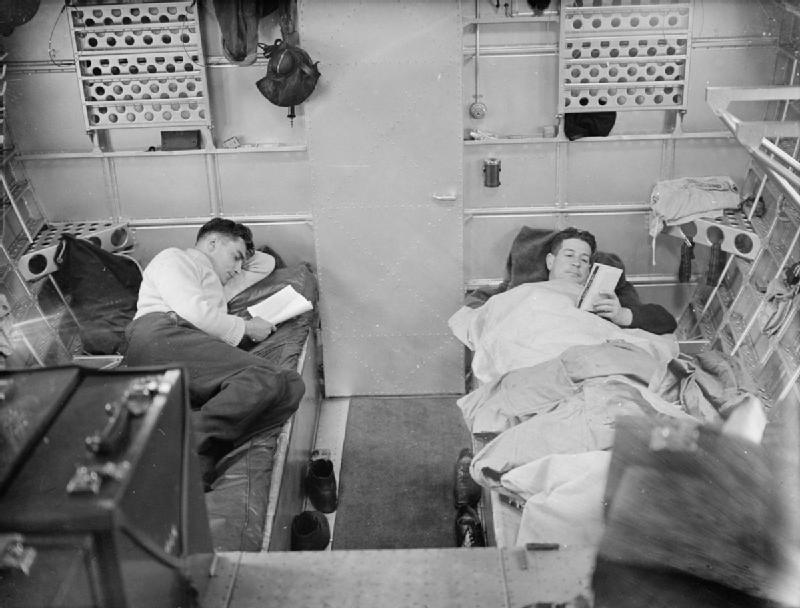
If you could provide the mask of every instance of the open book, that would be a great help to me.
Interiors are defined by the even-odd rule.
[[[295,290],[290,284],[258,303],[248,307],[248,312],[255,317],[260,317],[276,325],[305,312],[313,309],[312,303],[302,295]]]
[[[594,263],[581,293],[577,302],[577,307],[582,310],[591,310],[595,299],[601,294],[614,294],[616,286],[622,274],[622,269],[607,265],[598,263]]]

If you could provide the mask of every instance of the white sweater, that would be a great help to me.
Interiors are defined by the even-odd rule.
[[[210,261],[204,253],[194,248],[183,250],[176,248],[168,248],[157,254],[145,268],[139,293],[135,318],[154,312],[174,312],[201,330],[234,346],[244,337],[245,325],[244,319],[227,313],[227,300],[256,280],[268,275],[274,267],[274,257],[258,252],[247,262],[248,271],[240,273],[223,286]]]

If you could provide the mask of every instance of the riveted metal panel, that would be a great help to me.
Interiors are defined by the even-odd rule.
[[[547,85],[557,81],[557,57],[555,52],[524,56],[480,56],[478,60],[478,89],[479,100],[486,105],[486,115],[480,119],[471,119],[468,109],[475,98],[474,35],[466,32],[464,39],[470,53],[464,64],[464,92],[465,102],[462,109],[466,127],[498,135],[523,135],[529,137],[542,137],[542,127],[556,124],[557,105],[554,91]],[[486,30],[490,27],[481,24],[479,34],[482,54],[487,52],[484,46],[489,44]],[[551,36],[545,34],[538,41],[543,39],[550,40]]]
[[[364,323],[363,335],[341,334],[329,330],[323,318],[325,386],[327,395],[341,387],[354,387],[349,391],[354,395],[366,393],[377,395],[429,394],[440,393],[443,379],[454,378],[448,385],[455,393],[465,392],[463,363],[451,354],[456,350],[463,352],[463,345],[451,335],[412,335],[398,332],[393,335],[379,335]],[[337,377],[330,379],[330,371],[335,371]]]
[[[663,143],[659,141],[610,141],[588,142],[579,141],[568,144],[568,158],[565,183],[566,187],[565,200],[569,205],[610,203],[608,204],[633,203],[647,205],[653,187],[660,177]]]
[[[7,78],[8,88],[5,98],[9,121],[17,149],[24,153],[62,151],[71,152],[92,150],[92,145],[85,131],[80,97],[77,91],[74,73],[46,73],[10,71]]]
[[[190,217],[205,213],[210,213],[209,190],[206,160],[203,155],[183,155],[179,156],[125,157],[115,159],[114,164],[122,216],[130,219]]]
[[[741,186],[749,160],[749,155],[735,140],[721,141],[717,139],[689,139],[676,142],[674,175],[683,177],[723,175],[731,176]]]
[[[223,147],[225,141],[231,137],[236,137],[243,145],[266,144],[297,145],[306,143],[306,136],[304,123],[305,103],[296,107],[296,117],[292,123],[287,117],[288,109],[276,106],[271,103],[259,93],[255,83],[266,74],[266,64],[258,63],[248,67],[227,65],[215,66],[208,69],[208,85],[212,105],[211,109],[217,147]],[[313,59],[317,59],[315,50],[309,47],[309,52],[314,54]],[[269,41],[274,40],[275,36],[260,39]],[[319,93],[316,89],[311,98]]]
[[[335,247],[339,257],[349,262],[334,268],[322,257],[320,262],[326,286],[325,295],[332,302],[347,302],[345,309],[325,320],[326,327],[332,332],[355,335],[441,334],[452,311],[460,305],[457,293],[442,286],[453,288],[454,277],[442,277],[441,266],[450,267],[461,261],[458,251],[433,250],[436,255],[421,257],[419,253],[428,250],[438,234],[446,234],[461,219],[453,210],[430,211],[425,205],[398,207],[388,206],[356,207],[323,211],[316,217],[318,245]],[[427,217],[426,224],[420,225],[420,216]],[[357,284],[360,288],[354,292],[352,287]]]
[[[314,255],[312,229],[311,224],[304,222],[290,222],[266,224],[260,224],[244,220],[253,232],[254,243],[257,248],[267,244],[279,254],[288,266],[301,262],[313,263]],[[156,253],[168,247],[188,248],[194,245],[197,232],[205,220],[199,220],[190,224],[156,226],[137,226],[135,231],[136,247],[133,255],[144,267]]]
[[[550,229],[558,229],[573,225],[590,231],[596,236],[599,249],[614,252],[622,258],[628,275],[666,275],[677,274],[680,251],[680,240],[665,236],[657,237],[655,253],[656,264],[652,265],[651,241],[647,229],[648,217],[647,212],[617,212],[613,213],[566,213],[531,216],[484,216],[471,218],[466,224],[464,237],[467,251],[466,268],[466,281],[479,281],[483,279],[503,279],[507,256],[514,238],[522,226]],[[695,270],[702,270],[703,252],[698,248]]]
[[[47,215],[52,221],[67,221],[77,218],[90,220],[113,218],[113,211],[108,195],[101,159],[78,159],[36,160],[29,159],[25,161],[26,172]]]
[[[749,47],[751,46],[699,48],[692,50],[692,67],[687,88],[687,97],[689,110],[684,117],[683,130],[687,132],[718,131],[724,130],[724,126],[705,101],[706,86],[764,86],[772,84],[776,57],[775,47],[771,46]],[[761,116],[754,116],[748,113],[752,109],[743,104],[741,118],[745,120],[761,119]],[[737,2],[737,12],[748,3]]]
[[[461,165],[461,20],[458,1],[439,2],[357,1],[301,4],[304,45],[326,59],[320,67],[325,85],[307,108],[316,248],[322,297],[321,305],[327,395],[440,393],[463,391],[462,349],[450,334],[445,321],[460,304],[462,284]]]
[[[310,213],[311,207],[308,157],[306,152],[225,154],[217,156],[221,192],[222,208],[225,215],[241,215],[254,214],[261,215],[269,213],[282,214]]]
[[[557,146],[553,143],[541,144],[509,144],[505,145],[483,144],[469,144],[465,146],[464,157],[464,173],[463,177],[465,208],[489,208],[509,206],[552,206],[556,204]],[[501,162],[500,187],[484,187],[483,163],[486,158],[498,158]]]

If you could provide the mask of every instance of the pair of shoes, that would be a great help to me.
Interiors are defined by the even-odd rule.
[[[473,456],[471,449],[465,447],[459,454],[454,471],[453,499],[455,508],[457,509],[463,506],[468,506],[475,507],[478,503],[482,494],[481,486],[475,482],[470,473],[470,467]]]
[[[479,516],[473,507],[469,506],[463,506],[458,509],[455,521],[455,533],[457,546],[462,547],[485,547],[486,545],[482,527]]]
[[[291,551],[317,551],[324,550],[328,545],[330,541],[330,529],[326,516],[318,511],[304,511],[293,518],[291,526]]]
[[[325,458],[314,458],[312,453],[312,459],[309,463],[305,479],[305,491],[313,507],[323,513],[331,513],[336,510],[338,504],[336,479],[332,461]]]

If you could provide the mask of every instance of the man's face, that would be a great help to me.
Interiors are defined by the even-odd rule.
[[[590,271],[591,248],[588,243],[580,239],[565,239],[555,254],[549,253],[546,257],[546,264],[549,271],[549,280],[560,279],[567,279],[582,285],[586,280]]]
[[[215,234],[208,240],[207,254],[212,264],[213,269],[224,286],[230,279],[241,271],[242,265],[247,256],[247,251],[245,243],[242,238],[233,238],[223,235]]]

